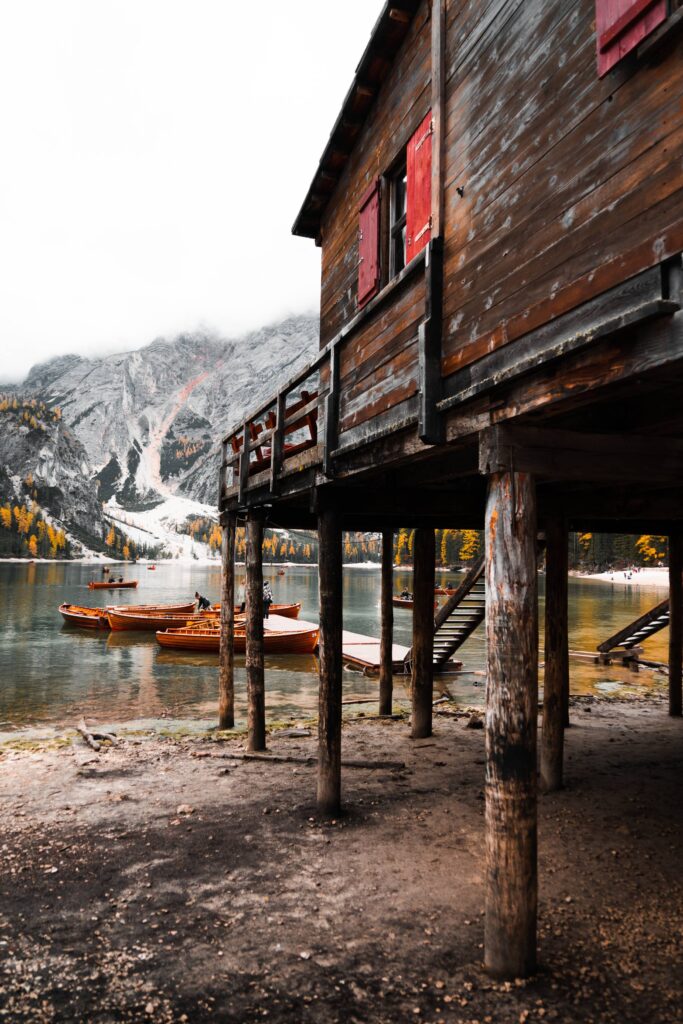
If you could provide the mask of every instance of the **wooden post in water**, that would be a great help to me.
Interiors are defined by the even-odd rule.
[[[681,716],[683,709],[683,547],[683,533],[677,532],[669,536],[669,612],[670,616],[669,633],[669,715],[674,716]]]
[[[393,530],[385,529],[382,533],[381,603],[381,630],[380,653],[379,698],[379,715],[388,715],[392,714],[393,694],[393,535]]]
[[[246,673],[248,712],[248,728],[247,749],[252,752],[266,749],[263,629],[263,568],[262,563],[263,517],[260,509],[251,509],[247,511],[246,527]]]
[[[319,643],[319,699],[317,804],[321,813],[329,815],[338,814],[341,804],[341,736],[342,714],[342,634],[343,624],[342,601],[342,534],[338,513],[330,508],[320,510],[318,519],[320,628]]]
[[[222,560],[220,624],[219,685],[219,729],[230,729],[234,727],[234,632],[235,576],[234,565],[236,522],[236,513],[229,512],[223,517],[222,528]]]
[[[538,681],[537,652],[536,502],[534,480],[526,473],[503,471],[489,475],[485,532],[486,554],[486,618],[487,652],[486,730],[486,796],[485,813],[487,874],[486,885],[485,964],[490,973],[505,979],[532,974],[536,964],[537,877],[537,805],[536,756]]]
[[[428,528],[417,528],[414,535],[413,550],[414,569],[413,582],[413,617],[412,650],[413,654],[411,688],[412,698],[412,728],[411,735],[414,739],[427,737],[432,734],[434,612],[435,562],[435,530]]]
[[[546,525],[545,663],[544,682],[543,718],[541,738],[541,787],[544,792],[550,792],[561,788],[563,780],[563,765],[565,698],[569,688],[568,623],[568,534],[566,525],[561,518],[551,518]]]

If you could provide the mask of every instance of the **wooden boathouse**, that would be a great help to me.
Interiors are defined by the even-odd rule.
[[[681,716],[683,509],[683,3],[674,0],[389,0],[381,11],[292,230],[322,248],[320,353],[304,371],[287,381],[224,440],[219,501],[224,532],[220,680],[220,725],[233,725],[234,542],[237,517],[247,519],[247,666],[249,746],[260,750],[265,744],[261,547],[264,523],[319,530],[320,678],[318,801],[321,812],[336,814],[341,802],[342,530],[383,532],[381,714],[391,710],[392,532],[400,526],[415,528],[411,735],[424,738],[432,729],[435,528],[484,529],[487,654],[486,765],[486,965],[497,976],[527,975],[535,969],[537,894],[537,561],[544,544],[547,570],[545,680],[540,749],[540,789],[550,793],[562,784],[563,736],[568,714],[567,533],[576,530],[664,533],[670,537],[670,713]]]

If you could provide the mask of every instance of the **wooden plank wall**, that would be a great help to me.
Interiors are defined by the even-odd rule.
[[[452,372],[683,249],[683,50],[681,44],[658,66],[623,66],[601,81],[597,78],[594,25],[594,0],[496,0],[481,4],[450,0],[448,9],[445,231],[444,375]]]
[[[430,106],[430,30],[429,3],[425,0],[415,17],[397,60],[384,83],[367,121],[359,143],[355,147],[334,195],[325,213],[322,232],[321,348],[359,311],[356,303],[358,270],[358,211],[362,196],[396,157]]]
[[[445,271],[442,373],[448,375],[683,249],[683,39],[658,65],[624,65],[600,81],[597,74],[593,0],[447,0],[447,21],[444,198]],[[325,344],[356,315],[358,207],[366,188],[388,168],[430,106],[430,15],[425,0],[381,91],[322,221],[321,345]],[[348,430],[414,396],[417,386],[417,327],[424,314],[424,281],[420,271],[342,343],[340,429]]]

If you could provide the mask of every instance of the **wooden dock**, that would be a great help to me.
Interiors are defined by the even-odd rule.
[[[380,639],[375,637],[344,630],[342,636],[342,654],[344,662],[361,669],[367,674],[379,673],[380,664]],[[271,614],[264,624],[267,629],[273,631],[291,631],[298,628],[307,629],[318,628],[316,623],[306,621],[300,619],[294,620],[280,616],[276,614]],[[402,673],[404,666],[404,658],[409,652],[409,647],[397,644],[392,644],[392,662],[394,671]]]

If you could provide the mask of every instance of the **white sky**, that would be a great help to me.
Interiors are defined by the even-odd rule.
[[[207,326],[230,336],[290,313],[317,309],[319,296],[319,252],[312,241],[291,237],[291,228],[381,5],[381,0],[291,0],[245,0],[0,0],[0,380],[20,380],[34,362],[68,352],[99,354],[141,346],[159,336]]]

